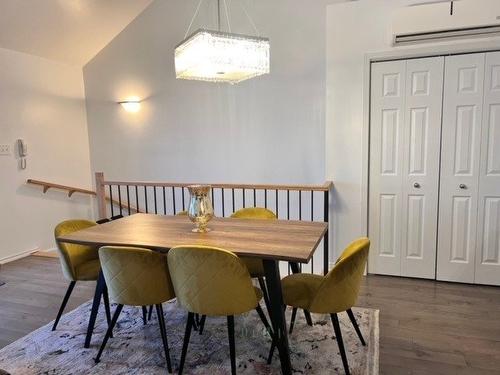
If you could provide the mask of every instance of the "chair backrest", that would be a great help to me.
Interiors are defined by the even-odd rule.
[[[202,246],[180,246],[171,249],[168,254],[168,263],[177,298],[181,306],[191,312],[211,316],[222,316],[237,315],[254,309],[258,303],[255,291],[248,271],[244,264],[234,253],[221,249]]]
[[[357,299],[364,271],[368,256],[370,242],[368,238],[361,238],[351,243],[343,252],[330,272],[326,275],[313,299],[310,307],[310,311],[316,313],[334,313],[344,311],[354,306]]]
[[[271,211],[265,208],[259,207],[249,207],[238,210],[231,215],[232,218],[255,219],[277,219],[276,215]]]
[[[96,222],[85,220],[69,220],[59,223],[55,228],[54,233],[64,276],[70,280],[76,281],[76,275],[75,268],[81,264],[98,258],[98,251],[97,247],[82,245],[59,242],[58,237],[97,225]]]
[[[104,277],[112,300],[122,305],[142,306],[160,304],[169,300],[175,297],[175,295],[168,270],[166,255],[148,249],[128,247],[105,246],[99,249],[99,256]]]

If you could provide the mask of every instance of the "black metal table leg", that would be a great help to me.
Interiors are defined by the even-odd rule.
[[[100,303],[103,292],[106,285],[102,271],[100,271],[96,286],[93,302],[92,308],[89,320],[85,342],[84,347],[89,349],[97,315],[98,313]]]
[[[284,305],[281,285],[281,281],[278,261],[268,259],[264,259],[263,261],[270,302],[270,315],[280,357],[282,371],[283,375],[288,375],[292,374],[292,370],[287,333],[285,316],[283,307]]]
[[[289,262],[290,267],[292,271],[292,273],[297,274],[295,273],[300,273],[300,271],[298,263],[293,262]],[[304,314],[306,321],[309,326],[311,326],[313,325],[311,315],[309,311],[305,310],[304,309]]]

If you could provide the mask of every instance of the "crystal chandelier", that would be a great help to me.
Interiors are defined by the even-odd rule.
[[[270,73],[270,46],[269,39],[255,36],[250,36],[221,31],[220,22],[220,0],[218,0],[218,31],[203,29],[198,30],[186,38],[175,49],[175,62],[176,78],[181,79],[197,80],[213,82],[225,82],[233,84],[265,74]],[[196,16],[202,1],[200,0],[191,24]],[[226,13],[229,28],[229,19],[226,6]]]

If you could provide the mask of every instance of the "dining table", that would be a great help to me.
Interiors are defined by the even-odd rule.
[[[261,258],[263,262],[270,303],[270,316],[280,359],[282,373],[287,375],[292,373],[292,368],[284,310],[279,261],[289,262],[296,270],[298,264],[309,262],[322,239],[328,235],[328,223],[311,221],[222,218],[217,217],[210,221],[208,227],[210,231],[203,233],[192,232],[193,224],[186,215],[172,216],[138,213],[123,218],[58,237],[56,241],[97,247],[106,246],[116,246],[141,247],[165,253],[171,248],[182,245],[203,245],[226,249],[240,256]],[[97,282],[84,347],[89,348],[103,292],[106,286],[102,271]]]

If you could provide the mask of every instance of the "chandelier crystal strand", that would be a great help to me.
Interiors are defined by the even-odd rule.
[[[255,77],[270,73],[270,46],[269,39],[255,36],[251,36],[204,29],[200,29],[188,37],[175,48],[175,62],[176,78],[180,79],[197,80],[212,82],[225,82],[233,84]],[[220,0],[218,0],[218,15],[220,18]],[[227,19],[228,18],[226,1],[224,1]],[[244,8],[245,15],[250,19],[248,14]],[[255,25],[251,22],[252,26],[256,29]]]

